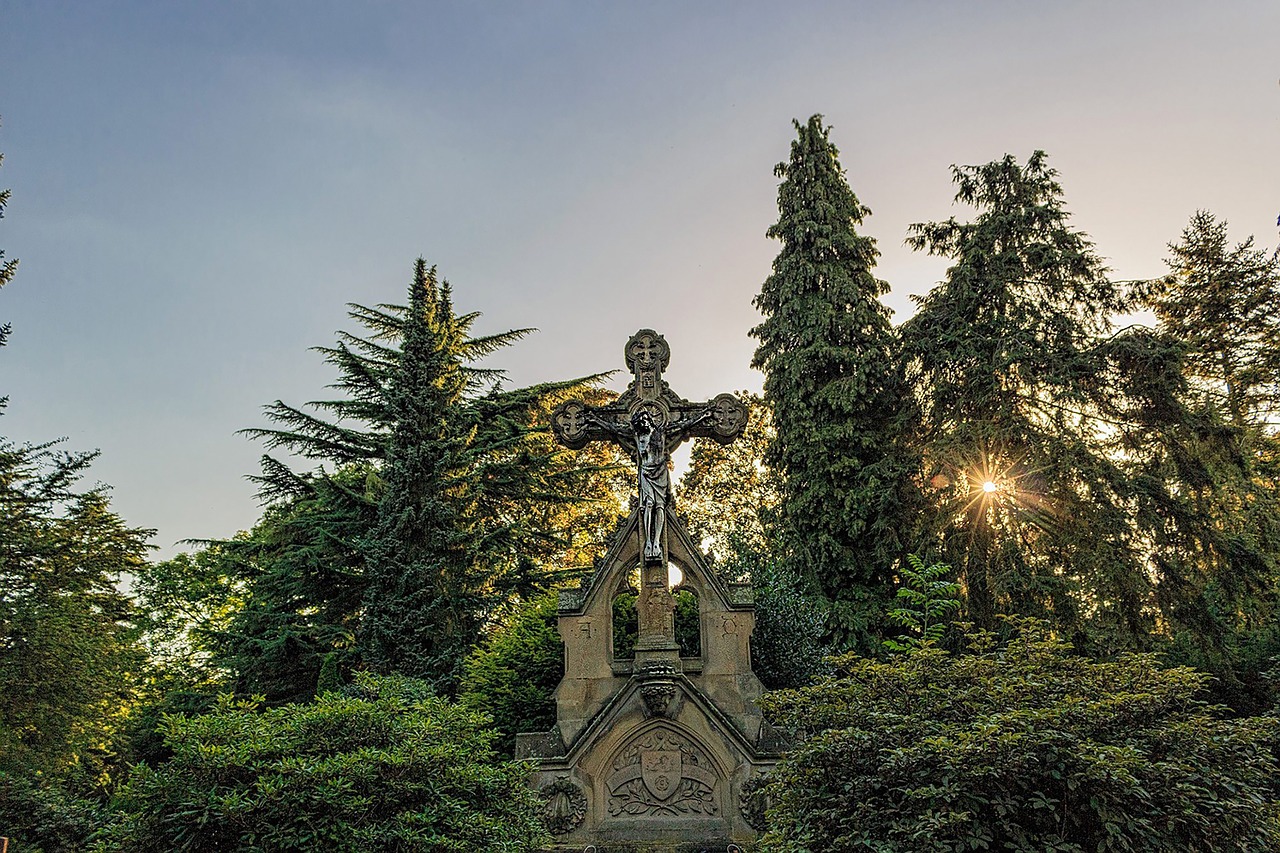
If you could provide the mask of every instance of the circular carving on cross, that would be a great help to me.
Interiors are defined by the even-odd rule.
[[[739,798],[739,810],[747,824],[756,830],[762,832],[766,830],[766,812],[769,806],[768,786],[770,781],[766,775],[760,775],[750,779],[743,784]]]
[[[718,394],[711,402],[713,438],[719,442],[727,444],[735,439],[742,433],[746,426],[748,415],[746,407],[735,395],[728,393]]]
[[[588,443],[587,430],[588,422],[586,405],[578,400],[571,400],[557,406],[552,414],[551,423],[553,433],[559,442],[570,449],[580,449]]]
[[[583,822],[587,809],[587,800],[584,792],[566,776],[560,776],[555,780],[542,787],[539,792],[544,801],[542,812],[543,821],[549,832],[554,835],[564,835],[575,829]]]
[[[649,371],[664,372],[669,363],[670,355],[670,347],[662,335],[651,329],[641,329],[628,340],[624,350],[624,358],[630,372],[636,376],[641,371]]]
[[[664,426],[671,422],[671,414],[669,406],[661,400],[645,400],[641,399],[632,404],[628,412],[629,416],[633,418],[641,411],[647,411],[655,426]]]

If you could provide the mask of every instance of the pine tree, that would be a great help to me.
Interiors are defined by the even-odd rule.
[[[345,672],[360,666],[403,667],[438,678],[447,690],[452,675],[423,669],[431,625],[386,621],[384,610],[422,605],[427,592],[403,586],[394,572],[421,563],[425,538],[459,536],[441,546],[449,559],[458,558],[440,577],[470,576],[444,620],[459,619],[456,637],[472,635],[491,605],[504,597],[533,595],[550,581],[552,570],[589,568],[593,554],[582,542],[615,524],[619,501],[603,477],[613,460],[599,453],[590,462],[553,444],[546,426],[548,411],[565,397],[594,393],[594,377],[506,390],[501,370],[477,367],[474,362],[517,341],[531,330],[520,329],[478,338],[469,334],[478,313],[456,314],[434,272],[419,262],[410,294],[416,306],[351,306],[351,314],[368,334],[342,333],[336,345],[318,349],[338,371],[337,397],[300,408],[278,401],[266,408],[274,427],[245,431],[266,441],[269,450],[284,449],[320,465],[302,474],[272,455],[265,456],[257,482],[269,508],[248,538],[218,544],[240,560],[247,583],[245,606],[217,642],[219,662],[236,674],[237,689],[279,702],[309,697],[326,656]],[[447,488],[435,496],[422,484],[446,482]],[[427,480],[417,483],[415,466],[425,466]]]
[[[1228,244],[1227,223],[1217,221],[1211,213],[1196,212],[1178,244],[1170,244],[1170,276],[1150,282],[1143,295],[1143,302],[1154,311],[1161,331],[1186,346],[1188,375],[1197,390],[1211,397],[1234,426],[1257,426],[1280,412],[1280,277],[1280,258],[1254,248],[1253,237],[1233,247]]]
[[[1098,449],[1103,425],[1097,416],[1097,402],[1106,395],[1097,349],[1114,313],[1125,307],[1123,296],[1084,235],[1070,228],[1056,173],[1038,151],[1023,165],[1010,156],[982,166],[953,167],[957,201],[977,208],[976,218],[913,225],[909,245],[952,260],[944,281],[919,300],[919,311],[901,327],[903,354],[920,408],[917,437],[932,495],[929,547],[960,572],[969,619],[991,628],[998,612],[1038,615],[1071,632],[1091,625],[1120,642],[1136,642],[1147,630],[1144,613],[1150,590],[1132,547],[1124,473]]]
[[[438,286],[435,272],[419,260],[411,292],[400,363],[388,393],[392,427],[383,477],[386,487],[378,510],[378,523],[368,544],[371,557],[362,639],[367,661],[377,670],[426,678],[451,687],[457,668],[477,638],[483,607],[483,568],[476,564],[478,553],[474,492],[468,464],[472,434],[460,432],[454,413],[463,401],[467,381],[460,371],[462,332],[455,317],[449,285]]]
[[[891,592],[890,573],[905,548],[900,536],[911,500],[906,465],[895,438],[901,394],[891,355],[893,336],[887,309],[878,299],[889,287],[871,273],[878,254],[873,240],[855,231],[869,213],[850,189],[821,116],[815,115],[797,129],[789,161],[777,165],[779,220],[767,233],[783,245],[755,303],[766,319],[751,332],[760,342],[752,364],[765,372],[764,395],[778,433],[768,452],[768,463],[782,476],[781,536],[791,570],[811,583],[831,604],[829,626],[838,641],[872,648]]]
[[[145,540],[155,531],[128,528],[110,509],[104,486],[78,492],[76,486],[96,454],[57,453],[52,444],[16,446],[0,440],[0,696],[0,773],[61,778],[78,774],[89,781],[102,772],[135,687],[130,678],[140,662],[132,604],[118,588],[121,573],[137,571],[149,546]]]
[[[1136,522],[1148,547],[1148,560],[1157,582],[1156,601],[1171,640],[1169,657],[1213,673],[1215,697],[1244,712],[1262,712],[1273,702],[1273,689],[1261,675],[1280,650],[1280,630],[1276,626],[1276,581],[1280,576],[1280,442],[1270,421],[1280,406],[1277,368],[1280,364],[1280,259],[1252,248],[1252,239],[1231,247],[1225,223],[1199,211],[1170,250],[1170,275],[1140,287],[1141,304],[1157,315],[1156,330],[1130,333],[1124,347],[1117,349],[1117,416],[1129,424],[1117,438],[1115,452],[1127,460],[1136,489]]]

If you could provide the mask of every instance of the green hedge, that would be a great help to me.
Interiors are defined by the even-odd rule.
[[[526,787],[524,765],[494,759],[489,718],[430,695],[421,681],[361,676],[346,695],[329,692],[312,704],[288,705],[263,711],[225,696],[213,713],[191,718],[168,716],[163,724],[164,740],[174,757],[158,766],[137,765],[114,803],[115,821],[100,836],[95,853],[167,853],[222,850],[252,853],[316,850],[432,851],[466,853],[536,849],[545,837],[537,816],[537,796]]]
[[[764,850],[780,853],[808,851],[1062,851],[1167,853],[1171,851],[1268,851],[1280,849],[1274,746],[1278,722],[1273,716],[1227,720],[1195,698],[1207,677],[1188,668],[1161,669],[1150,655],[1124,655],[1106,663],[1076,657],[1035,620],[1013,620],[1017,636],[1002,648],[988,632],[966,633],[967,653],[953,654],[929,647],[882,662],[849,656],[837,661],[838,675],[808,688],[766,695],[766,714],[803,739],[776,771]]]

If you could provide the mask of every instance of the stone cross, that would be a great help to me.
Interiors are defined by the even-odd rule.
[[[611,405],[591,407],[578,400],[565,401],[552,412],[551,425],[556,439],[567,448],[580,449],[593,440],[613,441],[624,448],[635,459],[643,572],[639,601],[641,643],[661,638],[674,643],[671,598],[666,567],[666,520],[670,491],[670,453],[690,437],[708,437],[726,445],[736,439],[746,426],[747,410],[733,394],[721,394],[706,403],[691,403],[672,392],[662,375],[670,361],[670,349],[664,337],[651,329],[641,329],[628,340],[623,355],[634,380]]]

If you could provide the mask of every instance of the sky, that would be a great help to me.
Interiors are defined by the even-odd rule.
[[[1199,208],[1229,221],[1233,238],[1274,248],[1280,201],[1280,2],[1127,2],[591,2],[62,2],[7,0],[0,7],[0,185],[13,191],[0,231],[0,249],[21,261],[16,279],[0,292],[0,320],[14,327],[0,360],[0,396],[10,395],[0,434],[15,443],[65,437],[67,449],[102,451],[90,478],[112,486],[113,506],[132,526],[154,528],[159,557],[182,550],[181,540],[224,537],[251,526],[260,513],[250,481],[264,448],[236,431],[262,425],[264,404],[324,399],[335,373],[309,348],[333,343],[337,329],[358,330],[345,316],[346,303],[402,302],[419,255],[453,284],[458,309],[481,311],[477,333],[532,326],[540,331],[491,359],[518,385],[621,368],[625,339],[642,326],[664,332],[673,352],[666,379],[690,400],[762,385],[751,365],[756,296],[779,246],[764,235],[777,216],[774,165],[788,156],[793,120],[823,113],[854,191],[873,212],[859,230],[877,239],[897,321],[945,274],[946,263],[903,246],[910,224],[971,213],[952,202],[951,167],[1047,150],[1074,220],[1121,280],[1162,275],[1167,248]]]

